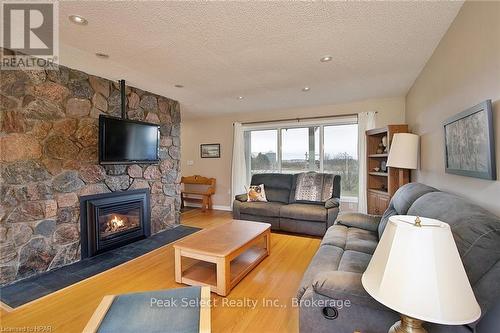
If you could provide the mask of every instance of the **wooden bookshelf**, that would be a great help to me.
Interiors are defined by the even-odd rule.
[[[369,172],[369,175],[374,176],[388,177],[388,173],[386,172]]]
[[[387,158],[388,156],[388,154],[386,153],[382,153],[384,154],[374,154],[368,155],[368,157],[373,158]]]
[[[399,174],[398,169],[387,167],[386,173],[381,170],[381,165],[383,161],[387,162],[388,154],[394,133],[408,133],[408,127],[405,123],[398,125],[389,125],[385,127],[366,131],[367,184],[368,213],[378,215],[382,214],[387,209],[390,200],[400,185],[398,181]],[[384,136],[386,136],[388,145],[386,151],[381,152],[377,150]],[[404,178],[406,183],[409,182],[409,170],[404,170]],[[377,172],[375,168],[380,168]]]

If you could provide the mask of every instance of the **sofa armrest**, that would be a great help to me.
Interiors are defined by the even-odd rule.
[[[233,215],[233,219],[239,219],[241,218],[241,214],[240,209],[242,204],[243,204],[242,202],[238,200],[234,200],[233,203],[232,209]]]
[[[235,196],[235,200],[242,202],[247,202],[248,197],[247,194],[240,194]]]
[[[299,309],[299,332],[314,332],[318,333],[335,332],[387,332],[388,328],[401,318],[398,313],[387,308],[385,311],[377,310],[371,307],[357,304],[352,302],[346,302],[328,297],[318,293],[310,286],[306,291],[300,300],[302,304]],[[324,307],[334,307],[337,311],[338,315],[336,319],[325,318]]]
[[[359,213],[351,212],[347,212],[339,215],[335,223],[349,227],[353,227],[375,232],[377,232],[380,221],[382,216],[380,215],[374,215]]]
[[[333,197],[329,199],[325,202],[325,208],[329,209],[332,208],[338,208],[340,205],[340,199],[338,198]]]
[[[339,213],[339,207],[335,207],[326,209],[327,211],[327,221],[326,229],[330,228],[333,224],[334,225],[336,220]]]
[[[327,271],[316,274],[312,285],[315,292],[330,298],[337,300],[348,301],[352,304],[366,306],[374,309],[387,311],[389,309],[375,300],[368,294],[362,285],[361,278],[363,274],[343,271]]]

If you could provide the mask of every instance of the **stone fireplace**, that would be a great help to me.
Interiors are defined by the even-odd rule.
[[[90,195],[127,192],[139,189],[148,191],[150,198],[150,231],[153,235],[180,222],[180,174],[179,170],[180,146],[180,107],[177,101],[126,85],[125,94],[126,118],[158,124],[160,131],[159,164],[102,165],[98,164],[98,119],[100,114],[118,117],[122,116],[119,83],[63,66],[56,71],[32,71],[16,70],[2,71],[0,77],[0,103],[2,111],[0,118],[0,285],[5,285],[34,275],[79,261],[83,256],[80,229],[80,198]],[[110,222],[108,230],[104,226],[102,242],[110,242],[115,235],[125,231],[119,222]],[[126,222],[136,224],[132,212],[116,212],[129,218]],[[0,48],[0,52],[13,52]]]
[[[149,190],[139,190],[84,196],[80,197],[80,203],[81,255],[82,259],[96,255],[124,245],[150,236],[150,206]]]

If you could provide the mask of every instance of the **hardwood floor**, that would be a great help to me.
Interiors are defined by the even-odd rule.
[[[265,259],[244,278],[231,292],[226,298],[211,294],[215,306],[212,309],[212,332],[298,332],[298,309],[291,307],[291,300],[295,295],[303,274],[319,245],[321,239],[308,237],[273,233],[271,237],[271,255]],[[9,331],[9,328],[18,327],[32,328],[36,326],[47,326],[52,329],[44,332],[81,332],[104,295],[182,287],[174,281],[174,251],[171,243],[143,256],[64,289],[22,306],[10,312],[0,311],[0,331]],[[205,228],[225,223],[231,219],[231,212],[211,211],[203,213],[199,210],[191,210],[182,215],[182,224]],[[251,300],[256,302],[256,307],[252,308]],[[236,306],[231,307],[229,302],[235,302]],[[270,300],[265,305],[263,300]]]

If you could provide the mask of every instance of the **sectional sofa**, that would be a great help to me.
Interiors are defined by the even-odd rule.
[[[387,332],[389,328],[400,317],[397,313],[374,300],[364,289],[361,283],[361,277],[371,258],[390,216],[397,215],[412,215],[438,219],[449,224],[473,290],[484,314],[491,314],[474,324],[465,326],[448,326],[432,324],[425,324],[429,333],[448,332],[499,332],[500,322],[500,225],[500,218],[480,207],[462,198],[419,183],[410,183],[402,187],[396,192],[383,216],[376,216],[357,213],[347,213],[339,215],[334,225],[329,228],[303,277],[297,298],[300,302],[299,314],[300,332],[353,332],[374,333]]]

